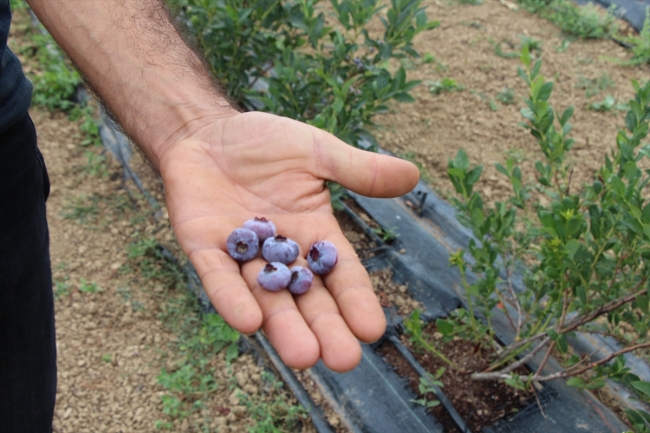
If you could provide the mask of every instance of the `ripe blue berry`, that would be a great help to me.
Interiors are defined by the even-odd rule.
[[[253,219],[249,220],[244,223],[243,227],[253,231],[256,233],[261,243],[263,242],[268,238],[275,236],[276,228],[274,224],[270,221],[263,217],[256,217]]]
[[[227,249],[231,257],[239,262],[246,262],[253,259],[256,256],[259,249],[259,240],[256,233],[251,230],[244,228],[236,228],[229,236],[227,240]]]
[[[295,261],[299,253],[299,247],[296,242],[281,235],[276,236],[265,240],[262,247],[262,256],[269,262],[280,262],[287,265]]]
[[[311,286],[313,279],[313,274],[311,270],[307,268],[300,266],[295,266],[291,268],[291,279],[288,285],[288,289],[292,294],[297,295],[303,294],[308,291]]]
[[[257,280],[261,287],[273,292],[279,291],[288,286],[291,280],[291,272],[287,266],[282,263],[276,262],[271,263],[267,263],[265,267],[261,269],[258,275]]]
[[[320,275],[324,275],[331,271],[336,264],[338,259],[338,253],[334,244],[328,241],[319,241],[314,243],[313,243],[307,256],[309,268],[316,274]]]

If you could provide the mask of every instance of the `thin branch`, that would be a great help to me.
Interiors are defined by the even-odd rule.
[[[551,353],[555,346],[555,341],[553,341],[549,346],[547,351],[535,374],[537,376],[541,373],[546,364],[547,363]]]
[[[470,377],[474,380],[490,380],[505,375],[508,377],[510,377],[509,373],[514,370],[530,361],[549,341],[551,341],[550,337],[546,337],[542,342],[525,356],[501,370],[498,372],[487,372],[473,373]]]
[[[585,323],[590,322],[600,316],[616,309],[625,304],[634,301],[637,297],[647,293],[647,288],[640,291],[620,298],[619,298],[604,305],[587,315],[580,316],[570,321],[567,327],[558,331],[561,334],[570,332],[574,330]],[[647,276],[642,279],[639,282],[632,290],[633,291],[637,290],[640,287],[646,282],[648,277]]]
[[[592,363],[580,369],[572,371],[579,363],[562,371],[544,376],[537,374],[527,380],[531,382],[541,382],[548,381],[560,378],[566,378],[578,375],[583,373],[608,362],[613,359],[623,354],[639,349],[650,347],[650,342],[647,342],[619,350],[600,360]],[[470,376],[473,380],[485,380],[508,379],[512,378],[510,372],[512,369],[507,370],[505,369],[498,372],[482,373],[475,373]],[[535,350],[541,348],[542,344],[540,344]]]
[[[515,341],[519,339],[522,323],[522,319],[521,306],[513,286],[511,278],[512,274],[510,268],[507,268],[507,280],[509,289],[517,310],[517,321],[516,334]]]

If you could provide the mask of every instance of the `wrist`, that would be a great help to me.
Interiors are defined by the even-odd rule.
[[[165,110],[155,124],[151,125],[149,133],[140,140],[136,139],[138,145],[144,152],[154,167],[159,170],[161,160],[168,151],[174,144],[188,139],[197,140],[206,140],[212,130],[225,120],[240,113],[227,99],[215,95],[211,101],[197,102],[179,102]],[[167,102],[175,99],[166,99]]]

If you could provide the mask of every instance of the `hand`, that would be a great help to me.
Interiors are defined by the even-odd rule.
[[[175,142],[159,154],[159,167],[164,183],[169,215],[179,243],[194,265],[214,306],[227,322],[242,333],[253,333],[261,327],[286,364],[294,368],[308,368],[322,358],[326,366],[335,371],[349,371],[362,359],[359,341],[370,342],[380,338],[385,329],[385,317],[372,288],[368,274],[343,234],[332,212],[329,192],[323,181],[332,180],[362,195],[377,197],[394,197],[410,191],[418,181],[419,173],[413,164],[399,159],[353,148],[327,133],[303,123],[265,113],[251,112],[231,116],[205,126],[187,138]],[[264,265],[263,259],[258,258],[241,266],[227,254],[226,240],[231,231],[255,216],[268,218],[277,226],[277,232],[298,242],[301,250],[297,263],[306,266],[306,254],[311,244],[318,240],[329,240],[338,247],[339,261],[333,271],[322,278],[316,276],[310,292],[294,298],[287,289],[276,293],[261,288],[257,283],[257,274]]]

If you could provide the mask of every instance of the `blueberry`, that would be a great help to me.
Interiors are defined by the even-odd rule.
[[[311,247],[307,257],[309,267],[315,274],[324,275],[331,271],[336,264],[338,259],[338,255],[337,250],[333,243],[326,241],[319,241],[314,243]]]
[[[264,242],[268,238],[275,236],[276,230],[275,224],[263,217],[256,217],[253,219],[249,220],[244,223],[243,227],[251,230],[255,232],[259,238],[260,242]]]
[[[229,236],[227,240],[227,249],[231,257],[239,262],[246,262],[255,258],[259,249],[259,240],[257,234],[251,230],[244,228],[236,228]]]
[[[288,285],[288,289],[292,294],[297,295],[303,294],[308,291],[311,286],[313,279],[313,274],[311,270],[307,268],[300,266],[295,266],[291,268],[291,279]]]
[[[285,264],[278,262],[274,262],[272,263],[267,263],[265,267],[261,269],[258,275],[257,280],[261,287],[274,292],[279,291],[288,286],[291,280],[292,276],[291,272]]]
[[[262,256],[269,262],[280,262],[287,265],[295,261],[299,253],[299,247],[296,242],[281,235],[276,236],[265,240],[262,247]]]

